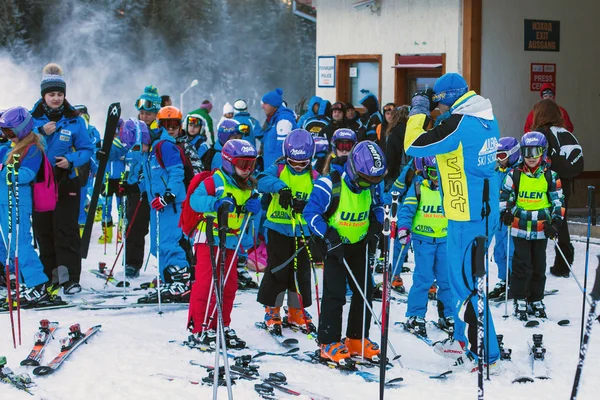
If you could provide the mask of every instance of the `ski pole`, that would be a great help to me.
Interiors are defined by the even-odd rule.
[[[318,317],[320,318],[320,300],[319,293],[318,276],[316,270],[315,264],[310,250],[310,246],[306,238],[304,229],[301,221],[301,217],[297,214],[300,230],[302,236],[302,240],[305,245],[305,248],[307,252],[312,271],[315,282],[315,290],[317,306]]]
[[[570,399],[575,400],[577,397],[580,381],[590,339],[592,327],[596,316],[596,308],[597,304],[600,299],[600,268],[597,268],[596,272],[595,283],[590,296],[592,299],[588,316],[584,336],[580,348],[579,359],[574,379],[572,391]],[[600,256],[598,258],[600,262]]]
[[[127,287],[128,281],[127,283],[126,266],[126,257],[127,251],[125,246],[125,237],[122,240],[122,245],[121,249],[124,249],[123,254],[122,262],[123,270],[123,300],[127,300]],[[122,195],[121,199],[121,203],[122,211],[126,209],[127,202],[126,201],[126,197]],[[127,224],[127,217],[125,212],[121,221],[121,217],[119,223],[120,225],[122,220],[126,226]],[[117,243],[118,245],[118,240],[120,229],[117,233]],[[118,253],[116,258],[118,259]]]
[[[487,237],[483,236],[477,236],[475,239],[475,267],[473,270],[477,284],[477,292],[478,296],[477,309],[478,313],[477,324],[477,346],[478,368],[478,399],[483,400],[484,396],[484,380],[483,376],[484,352],[484,317],[485,313],[484,292],[484,283],[486,272],[484,259],[486,256],[486,247]],[[489,315],[485,316],[489,319]],[[486,353],[489,351],[487,348]]]
[[[486,240],[485,245],[485,343],[486,349],[485,353],[486,375],[486,380],[490,380],[489,350],[489,321],[490,317],[489,308],[489,261],[488,244],[487,240],[489,237],[489,215],[491,211],[489,203],[490,200],[489,195],[489,179],[484,179],[482,203],[482,217],[485,217],[485,236]]]
[[[107,172],[105,175],[106,182],[105,183],[105,201],[103,209],[103,223],[104,229],[103,233],[104,239],[104,255],[108,254],[107,253],[107,241],[108,207],[109,202],[108,193],[108,187],[109,175]],[[112,196],[110,200],[112,203]]]
[[[294,257],[294,279],[295,287],[299,303],[302,311],[306,329],[309,335],[312,333],[309,326],[301,292],[299,286],[297,277],[298,273],[298,257]],[[295,247],[294,251],[297,252],[298,250],[298,239],[296,235],[296,227],[297,219],[295,215],[291,219],[292,224],[292,228],[294,236],[294,243]],[[293,211],[292,210],[292,214],[295,214]],[[289,290],[288,295],[289,297]]]
[[[594,196],[595,186],[588,186],[588,222],[587,227],[586,250],[583,291],[582,308],[581,330],[580,333],[580,348],[583,341],[586,303],[588,270],[589,260],[590,241],[591,233],[591,226],[596,225],[595,210],[595,202]],[[567,223],[565,220],[563,223]]]
[[[5,265],[5,271],[8,293],[7,295],[13,342],[14,347],[16,350],[16,336],[13,312],[13,304],[11,283],[10,276],[10,260],[12,232],[13,199],[12,198],[12,175],[14,172],[14,164],[9,164],[6,166],[7,170],[6,178],[8,201],[8,216],[7,248],[6,249],[7,253]]]
[[[255,230],[255,219],[253,219],[252,224],[253,248],[254,247],[255,268],[255,273],[257,281],[260,285],[258,262],[258,257],[257,250],[258,252],[257,242],[257,238]]]
[[[366,302],[363,302],[362,320],[361,337],[361,360],[364,361],[364,343],[365,337],[366,315]],[[370,268],[369,264],[368,249],[368,244],[365,250],[365,267],[364,276],[365,274],[362,292],[367,293],[367,286],[368,268]]]
[[[555,246],[555,247],[559,252],[563,259],[563,260],[569,269],[571,274],[570,274],[573,278],[578,286],[581,292],[585,294],[585,292],[581,284],[578,279],[574,273],[565,256],[559,246],[556,238],[552,239],[552,240]],[[591,305],[590,301],[585,296],[584,298],[586,302],[587,301],[588,305]]]
[[[162,316],[161,293],[161,289],[160,266],[160,226],[159,222],[160,218],[160,214],[159,210],[156,210],[156,255],[158,264],[157,269],[157,285],[156,290],[157,288],[158,306],[158,314]],[[160,196],[157,192],[156,197]]]
[[[507,235],[506,258],[506,268],[505,301],[505,308],[503,317],[504,319],[509,318],[508,311],[508,305],[509,279],[509,274],[510,252],[511,230],[511,226],[507,226]]]
[[[380,321],[373,310],[372,306],[368,302],[365,293],[363,293],[350,267],[345,259],[342,260],[350,276],[363,300],[366,304],[366,306],[371,313],[373,319],[381,331],[382,326]],[[391,342],[388,339],[388,346],[394,355],[394,360],[397,360],[400,366],[403,367],[399,356]]]
[[[19,256],[18,252],[19,248],[19,226],[20,222],[19,201],[19,181],[18,179],[20,163],[19,164],[20,154],[13,154],[14,168],[13,184],[16,221],[15,226],[15,265],[16,287],[17,317],[18,329],[19,345],[21,345],[22,340],[21,327],[20,304],[20,284],[21,280],[19,268]]]

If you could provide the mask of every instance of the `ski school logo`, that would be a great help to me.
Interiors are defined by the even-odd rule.
[[[493,163],[496,161],[496,154],[498,147],[498,140],[494,137],[485,140],[484,144],[480,150],[478,156],[478,166],[481,166]]]
[[[295,156],[298,155],[306,155],[306,152],[304,150],[298,149],[291,149],[290,152],[290,154]]]
[[[384,168],[383,161],[381,156],[375,147],[375,146],[371,145],[367,145],[367,148],[370,152],[372,156],[373,160],[373,165],[370,169],[370,173],[375,174],[382,170]]]

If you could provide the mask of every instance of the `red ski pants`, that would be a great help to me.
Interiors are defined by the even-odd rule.
[[[188,327],[192,326],[192,332],[196,333],[211,329],[217,329],[217,314],[213,283],[213,274],[210,250],[208,244],[195,244],[196,255],[195,276],[195,281],[192,287],[189,310],[188,321]],[[224,326],[229,327],[231,320],[231,313],[238,285],[237,280],[237,257],[232,261],[234,250],[226,249],[225,275],[226,277],[231,264],[231,270],[224,284],[222,305]],[[217,267],[217,280],[220,279],[220,264],[219,260],[215,260]],[[214,249],[215,256],[218,251],[216,246]]]

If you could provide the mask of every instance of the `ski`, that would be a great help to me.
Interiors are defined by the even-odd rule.
[[[256,322],[255,325],[258,328],[265,331],[280,345],[285,348],[289,348],[298,346],[299,341],[294,338],[287,338],[286,336],[282,335],[275,334],[269,331],[265,323],[266,322]]]
[[[439,330],[444,332],[450,336],[451,338],[454,334],[454,330],[451,328],[445,327],[439,324],[439,322],[435,321],[430,321],[431,324]]]
[[[25,366],[39,366],[45,349],[48,343],[53,339],[53,335],[59,326],[59,322],[51,322],[46,319],[40,320],[40,326],[34,337],[34,346],[27,358],[21,361],[20,365]]]
[[[241,363],[248,363],[251,361],[260,361],[260,358],[265,356],[290,357],[298,352],[300,350],[297,346],[296,348],[292,348],[284,352],[273,352],[259,351],[255,354],[246,354],[240,355],[228,354],[229,357],[233,359],[236,364]],[[192,347],[188,346],[193,349],[197,349],[203,352],[214,353],[214,349],[206,346],[200,347]],[[191,360],[188,362],[192,365],[198,365],[201,363],[195,360]],[[182,346],[186,346],[188,344],[178,343]],[[173,340],[171,343],[175,343]]]
[[[406,326],[404,322],[395,322],[394,325],[398,327],[402,328],[402,330],[408,333],[409,333],[422,341],[428,345],[428,346],[433,347],[435,343],[434,341],[429,338],[425,336],[423,336],[410,329]]]
[[[87,293],[101,297],[106,298],[123,297],[124,293],[123,289],[112,290],[106,289],[84,288],[82,292]],[[145,293],[133,293],[129,291],[125,294],[128,296],[141,296]]]
[[[113,310],[136,309],[146,309],[159,307],[157,303],[136,303],[114,304],[108,304],[102,303],[100,304],[88,303],[86,304],[78,304],[79,308],[85,310]],[[163,303],[161,306],[163,310],[169,311],[186,310],[189,308],[189,303]]]
[[[65,338],[61,339],[61,352],[46,366],[38,366],[33,370],[33,374],[37,376],[45,376],[54,373],[62,364],[81,344],[86,343],[89,338],[101,329],[101,325],[97,325],[90,328],[84,333],[81,332],[79,323],[69,327],[69,335]]]
[[[498,307],[503,304],[504,304],[505,299],[505,295],[503,292],[499,297],[491,298],[490,297],[489,302],[493,304],[494,306]],[[544,296],[549,296],[556,295],[560,292],[559,291],[558,289],[548,289],[544,291]],[[512,300],[509,293],[509,301]]]
[[[543,334],[532,334],[532,340],[529,344],[531,365],[531,372],[532,376],[536,379],[545,380],[550,379],[547,366],[545,364],[546,349],[543,343]],[[539,371],[542,366],[545,370],[544,373],[540,375]]]
[[[45,306],[39,305],[37,307],[31,308],[25,308],[21,309],[22,313],[24,311],[43,311],[60,309],[67,308],[72,308],[77,306],[77,304],[68,302],[61,301],[60,303],[46,303],[49,305]],[[0,310],[0,315],[3,314],[9,313],[9,310],[2,310],[1,312]]]
[[[126,282],[120,281],[116,279],[112,276],[110,276],[104,272],[102,272],[96,269],[89,269],[89,272],[96,276],[97,277],[104,280],[113,285],[117,287],[121,287],[122,288],[124,284],[128,287],[130,286],[130,282]],[[121,294],[123,293],[122,291]]]
[[[25,392],[31,395],[35,395],[29,389],[34,386],[29,375],[25,373],[26,374],[15,375],[13,371],[5,365],[7,364],[6,357],[2,356],[0,359],[0,382],[10,385],[17,389]]]
[[[88,254],[95,213],[99,197],[102,190],[103,179],[108,161],[108,158],[117,129],[121,113],[121,107],[119,102],[110,105],[108,109],[103,141],[101,149],[96,154],[98,162],[98,166],[91,199],[88,208],[89,212],[87,214],[85,226],[81,238],[81,245],[80,254],[81,258],[87,258]]]

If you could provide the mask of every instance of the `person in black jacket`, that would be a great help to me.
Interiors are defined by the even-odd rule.
[[[407,120],[408,120],[409,106],[400,106],[393,110],[390,121],[383,135],[382,142],[386,142],[385,149],[386,159],[388,163],[388,171],[385,178],[385,187],[387,191],[398,177],[402,169],[407,162],[407,157],[404,150],[404,140]]]
[[[352,103],[345,103],[346,112],[345,114],[347,123],[349,129],[351,129],[356,133],[358,133],[358,130],[362,127],[361,116],[359,112],[357,111]]]
[[[331,143],[332,141],[333,133],[338,129],[344,128],[348,128],[348,124],[346,118],[346,108],[344,103],[338,101],[333,104],[331,108],[331,124],[328,126],[323,128],[321,134],[327,137],[328,142]]]
[[[383,117],[380,111],[380,106],[377,97],[373,94],[370,93],[360,100],[360,103],[366,110],[361,119],[362,119],[363,127],[358,134],[359,143],[364,140],[376,141],[376,127],[383,122]]]

